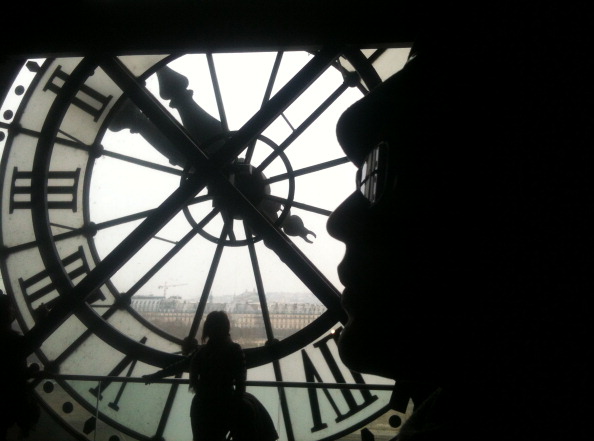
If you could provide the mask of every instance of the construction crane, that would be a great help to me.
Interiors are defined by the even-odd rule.
[[[186,283],[180,284],[169,285],[166,281],[163,285],[158,286],[158,289],[163,289],[163,294],[164,298],[167,298],[167,292],[168,288],[182,286],[187,285]]]

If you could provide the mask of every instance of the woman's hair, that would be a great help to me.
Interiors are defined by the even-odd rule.
[[[213,311],[208,314],[203,326],[202,339],[203,343],[209,340],[221,340],[230,336],[230,322],[227,314],[223,311]]]

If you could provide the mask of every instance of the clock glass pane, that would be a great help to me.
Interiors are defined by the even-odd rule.
[[[334,58],[319,68],[320,55],[303,52],[121,56],[98,61],[75,57],[29,60],[7,94],[0,115],[1,287],[12,297],[18,311],[18,329],[36,335],[40,346],[31,360],[60,373],[56,378],[36,381],[36,393],[79,439],[133,440],[166,439],[170,441],[190,439],[188,373],[181,371],[168,381],[146,385],[140,377],[180,360],[182,338],[200,336],[203,319],[210,310],[227,310],[232,322],[231,336],[247,351],[249,390],[265,404],[283,441],[337,439],[384,413],[393,381],[350,372],[342,363],[337,352],[340,282],[335,271],[345,247],[326,233],[327,216],[353,191],[355,169],[346,159],[335,137],[336,122],[343,111],[405,62],[406,49],[361,52]],[[55,305],[68,305],[69,312],[48,324],[47,315],[61,310]],[[84,296],[85,303],[75,309],[71,296]],[[354,71],[368,72],[360,78]]]

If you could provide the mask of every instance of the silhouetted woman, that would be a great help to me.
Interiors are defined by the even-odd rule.
[[[202,341],[203,345],[195,351],[190,363],[190,387],[195,393],[191,406],[191,422],[194,441],[223,441],[226,435],[231,428],[234,399],[243,395],[245,391],[246,367],[243,352],[240,345],[232,341],[230,334],[230,323],[228,317],[224,311],[214,311],[208,314],[203,327]]]
[[[245,391],[246,367],[242,349],[239,344],[233,342],[230,337],[230,322],[224,311],[214,311],[208,315],[204,325],[202,339],[203,345],[200,346],[195,338],[187,337],[182,343],[182,353],[184,357],[177,362],[157,372],[143,376],[148,384],[154,379],[167,377],[186,371],[190,371],[190,389],[196,393],[191,405],[191,423],[194,441],[222,441],[230,431],[232,441],[276,441],[279,437],[271,417],[264,405],[253,395]]]

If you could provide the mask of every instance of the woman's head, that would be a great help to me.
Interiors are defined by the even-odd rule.
[[[230,333],[230,322],[227,314],[223,311],[213,311],[208,314],[203,327],[202,339],[203,343],[209,340],[221,340],[229,337]]]

